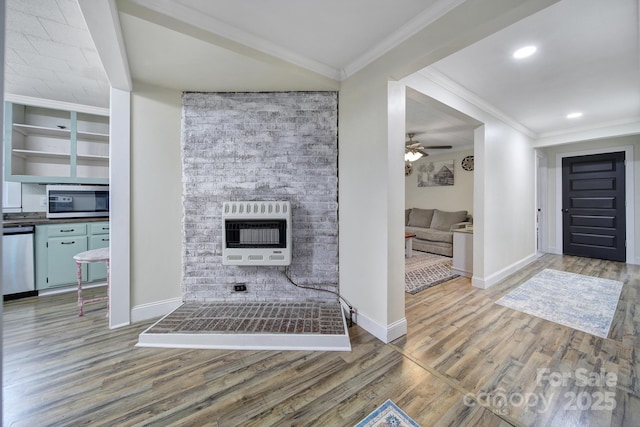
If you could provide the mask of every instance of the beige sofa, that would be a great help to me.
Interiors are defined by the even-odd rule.
[[[453,253],[453,230],[457,228],[463,228],[468,224],[472,224],[472,217],[465,211],[458,211],[452,212],[433,209],[412,208],[405,211],[405,231],[416,235],[413,241],[413,249],[452,257]]]

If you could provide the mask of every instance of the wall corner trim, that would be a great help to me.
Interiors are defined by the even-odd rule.
[[[404,317],[401,319],[385,326],[377,322],[361,312],[357,312],[355,323],[367,331],[386,344],[407,334],[407,321]]]

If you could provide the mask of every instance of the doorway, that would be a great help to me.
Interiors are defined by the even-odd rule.
[[[562,158],[562,202],[563,254],[625,262],[626,258],[626,244],[625,151]]]

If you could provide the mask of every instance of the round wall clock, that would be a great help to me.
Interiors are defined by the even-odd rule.
[[[463,169],[467,171],[473,171],[474,169],[474,157],[472,154],[471,156],[467,156],[463,158],[461,164]]]

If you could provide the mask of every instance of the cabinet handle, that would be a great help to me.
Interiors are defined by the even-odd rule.
[[[104,242],[108,242],[109,240],[109,238],[103,238],[102,241]]]
[[[103,227],[102,230],[109,230],[109,227]]]
[[[71,232],[75,231],[75,229],[61,229],[60,232]]]
[[[75,244],[75,241],[70,241],[72,242],[61,242],[62,246],[63,245]]]

